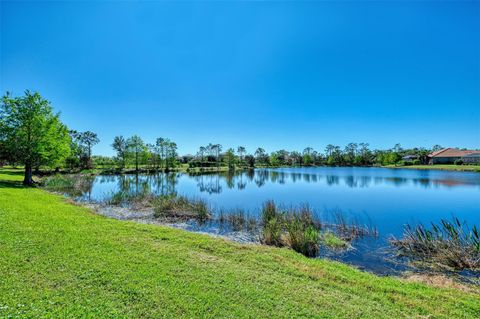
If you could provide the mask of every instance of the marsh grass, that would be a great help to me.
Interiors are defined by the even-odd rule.
[[[205,200],[201,199],[194,199],[174,194],[169,195],[161,195],[154,198],[153,202],[154,212],[154,216],[158,218],[162,217],[180,219],[196,219],[200,221],[205,221],[211,217],[211,212]]]
[[[258,222],[256,218],[248,214],[242,209],[235,209],[231,211],[228,211],[221,209],[218,214],[218,222],[222,225],[228,225],[234,231],[244,231],[255,232],[258,227]]]
[[[316,256],[319,251],[319,243],[321,223],[315,219],[313,212],[307,205],[296,208],[280,208],[272,201],[266,201],[262,208],[262,226],[261,241],[263,244],[281,247],[286,246],[306,256],[311,257]]]
[[[327,247],[334,249],[344,249],[349,247],[349,243],[346,241],[340,238],[332,232],[331,231],[327,231],[322,234],[322,235],[321,239],[323,244]]]
[[[378,232],[375,227],[355,221],[349,221],[341,211],[336,211],[334,215],[334,223],[324,223],[314,212],[308,205],[302,205],[298,207],[281,207],[277,205],[272,201],[268,201],[263,204],[261,214],[261,229],[260,240],[262,244],[280,247],[289,247],[298,252],[306,256],[311,257],[318,255],[321,246],[334,249],[347,249],[351,247],[350,242],[358,238],[369,236],[378,236]]]
[[[369,236],[372,237],[378,237],[378,230],[374,226],[367,224],[361,224],[357,219],[352,220],[348,220],[345,214],[341,211],[337,210],[332,213],[334,221],[330,226],[335,230],[337,236],[338,236],[343,240],[348,242],[356,239]]]
[[[119,191],[111,194],[105,201],[106,205],[123,206],[128,206],[134,209],[138,209],[149,208],[153,206],[153,202],[157,196],[149,192],[135,192]]]
[[[476,270],[480,269],[480,230],[474,225],[471,229],[457,218],[452,218],[451,221],[443,219],[438,224],[432,223],[430,229],[421,224],[414,227],[410,225],[404,226],[404,233],[401,239],[392,238],[390,241],[391,245],[397,249],[400,256],[406,257],[414,261],[420,261],[425,264],[436,267],[453,269],[458,270],[469,269]]]
[[[90,176],[76,175],[67,175],[58,174],[44,177],[40,180],[40,186],[48,191],[60,193],[67,194],[71,196],[80,196],[85,193],[89,191],[91,188],[94,177]]]

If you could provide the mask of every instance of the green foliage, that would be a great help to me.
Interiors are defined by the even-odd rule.
[[[463,165],[464,164],[463,160],[459,159],[458,159],[454,161],[454,165]]]
[[[20,163],[25,165],[25,176],[24,183],[30,186],[33,182],[32,177],[32,168],[41,166],[58,167],[62,165],[70,153],[70,139],[67,128],[59,119],[59,114],[54,114],[50,103],[35,92],[26,91],[24,96],[18,97],[12,97],[9,93],[3,96],[0,108],[0,139],[11,161]]]
[[[93,168],[92,155],[92,147],[100,142],[99,138],[98,138],[96,133],[90,131],[80,132],[73,130],[69,132],[72,142],[71,147],[72,153],[71,151],[72,157],[76,157],[77,160],[69,159],[70,166],[78,162],[80,168],[87,169]]]
[[[135,164],[135,168],[138,172],[139,166],[146,158],[147,156],[147,150],[146,146],[143,141],[138,135],[135,135],[127,139],[126,143],[126,147],[127,153],[129,158],[133,158],[134,164]]]
[[[120,168],[125,168],[125,167],[127,163],[128,153],[127,146],[127,142],[124,137],[120,135],[115,137],[111,147],[115,150],[116,154],[116,160]]]
[[[225,155],[225,157],[229,170],[233,170],[235,169],[236,159],[234,152],[235,151],[231,148],[229,149],[228,149]]]

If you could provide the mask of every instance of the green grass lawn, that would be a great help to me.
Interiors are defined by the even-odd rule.
[[[20,184],[21,176],[12,171],[0,170],[0,318],[156,318],[163,317],[258,318],[303,317],[334,318],[480,318],[480,294],[444,288],[434,288],[393,278],[381,278],[336,262],[309,259],[290,250],[256,245],[243,245],[171,228],[108,219],[91,213],[88,209],[71,204],[61,197],[36,189],[23,188]]]
[[[384,167],[391,168],[398,168],[413,169],[434,170],[442,170],[461,171],[476,172],[480,172],[480,166],[478,165],[465,165],[443,164],[437,164],[435,165],[421,165],[401,166],[389,165]]]

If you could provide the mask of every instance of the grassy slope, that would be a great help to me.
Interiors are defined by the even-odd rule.
[[[113,220],[92,214],[87,209],[69,204],[62,198],[37,189],[24,189],[18,184],[19,176],[0,170],[0,317],[89,317],[144,317],[267,317],[378,318],[423,317],[431,314],[436,318],[478,318],[480,314],[480,296],[453,290],[432,288],[391,278],[381,278],[335,262],[308,259],[289,250],[252,245],[246,246],[170,228]]]
[[[398,168],[411,169],[432,170],[444,170],[459,171],[480,172],[480,166],[476,165],[463,165],[443,164],[439,164],[435,165],[421,165],[401,166],[389,165],[384,167],[391,168]]]

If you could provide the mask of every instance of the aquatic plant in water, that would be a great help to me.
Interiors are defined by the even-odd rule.
[[[44,177],[40,183],[41,187],[49,191],[67,194],[71,196],[80,196],[87,192],[91,190],[94,177],[90,176],[80,175],[74,175],[72,174],[68,175],[56,174],[56,175]]]
[[[169,195],[161,195],[155,198],[153,202],[154,212],[155,210],[154,216],[158,218],[162,217],[180,219],[189,219],[193,218],[202,221],[210,218],[211,214],[206,201],[199,199],[191,199],[184,196],[180,196],[175,194]]]
[[[471,269],[476,270],[480,269],[480,231],[475,225],[470,229],[465,223],[461,223],[458,218],[453,218],[452,221],[442,219],[439,224],[432,223],[430,229],[421,224],[414,227],[407,225],[404,228],[404,233],[401,239],[392,238],[390,241],[391,245],[397,249],[400,256],[403,256],[415,261],[420,261],[428,264],[432,266],[452,268],[456,270]]]

